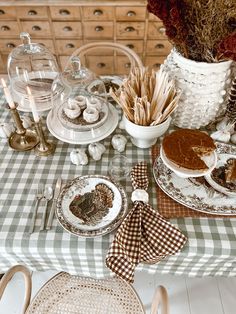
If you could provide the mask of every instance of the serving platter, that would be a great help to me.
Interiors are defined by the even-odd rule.
[[[236,198],[231,197],[220,192],[215,190],[213,195],[211,198],[209,192],[212,187],[207,184],[204,184],[204,176],[203,179],[203,183],[199,184],[199,182],[194,178],[189,179],[180,177],[171,170],[167,168],[160,157],[157,157],[154,163],[153,170],[153,174],[156,181],[160,188],[170,197],[181,204],[190,208],[197,211],[206,213],[214,215],[236,215]],[[217,148],[216,150],[217,154],[227,154],[236,156],[236,147],[226,144],[221,143],[217,143]]]
[[[57,202],[56,215],[59,222],[65,230],[75,235],[85,237],[94,237],[103,235],[112,231],[119,225],[126,215],[128,206],[127,197],[123,188],[108,177],[99,175],[88,175],[75,178],[66,184],[63,188],[60,194]]]

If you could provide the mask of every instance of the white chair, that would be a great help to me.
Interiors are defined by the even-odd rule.
[[[73,276],[64,272],[59,273],[48,281],[39,291],[30,303],[32,283],[30,271],[24,266],[18,265],[11,268],[2,278],[0,282],[0,300],[8,283],[16,272],[22,272],[25,280],[25,294],[23,310],[23,314],[100,314],[138,314],[145,313],[143,305],[141,301],[133,287],[122,279],[116,278],[96,279],[78,276]],[[154,296],[151,309],[151,314],[158,313],[158,308],[161,308],[161,314],[169,314],[169,308],[167,291],[163,286],[159,286],[156,290]]]

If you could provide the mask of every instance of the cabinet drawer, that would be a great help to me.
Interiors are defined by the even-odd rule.
[[[120,38],[128,39],[129,38],[144,38],[145,23],[143,22],[117,22],[117,37]]]
[[[82,40],[73,40],[70,39],[66,40],[56,40],[57,49],[59,53],[59,54],[67,56],[68,55],[70,55],[78,48],[83,44]]]
[[[81,37],[82,33],[81,27],[81,23],[79,22],[72,22],[69,21],[65,22],[53,22],[54,32],[56,37]]]
[[[150,22],[148,25],[148,38],[153,39],[153,38],[162,39],[167,39],[165,32],[165,28],[162,23],[163,22]]]
[[[172,47],[171,43],[167,40],[148,40],[147,43],[146,49],[147,55],[154,55],[152,54],[159,55],[165,55],[169,54],[169,53],[172,48]]]
[[[152,56],[154,57],[146,57],[145,60],[145,66],[147,66],[154,69],[154,70],[158,70],[161,64],[163,64],[166,58],[166,56],[154,56],[156,57]]]
[[[124,74],[129,74],[131,68],[131,64],[127,56],[117,56],[116,63],[115,74],[119,75]]]
[[[38,43],[44,46],[50,50],[50,53],[51,51],[54,55],[55,54],[55,50],[53,41],[49,39],[37,39],[37,43]]]
[[[48,19],[47,8],[42,6],[37,7],[28,6],[24,7],[17,7],[17,15],[22,19]]]
[[[136,53],[141,54],[143,53],[143,41],[141,40],[118,40],[117,42],[124,45],[132,50],[134,50]],[[119,54],[121,54],[120,52]]]
[[[0,51],[4,53],[8,53],[14,48],[18,46],[21,42],[19,39],[1,39],[0,42]]]
[[[87,38],[113,38],[113,32],[114,34],[113,27],[113,22],[89,22],[84,24],[84,36]]]
[[[96,7],[95,6],[93,7],[84,7],[82,8],[83,12],[83,19],[86,20],[107,20],[113,20],[114,18],[114,8],[112,7],[104,7],[100,6]]]
[[[57,20],[75,20],[73,19],[80,20],[81,18],[80,11],[79,7],[72,6],[74,7],[66,6],[54,6],[50,7],[51,18]]]
[[[146,12],[146,7],[129,7],[124,6],[120,7],[117,7],[116,10],[116,19],[119,21],[123,20],[126,21],[130,21],[145,20]]]
[[[50,24],[46,21],[23,21],[22,23],[21,21],[22,29],[26,32],[27,32],[33,37],[40,37],[51,36]]]
[[[0,38],[3,37],[19,36],[20,30],[16,21],[0,21]]]
[[[0,20],[9,19],[15,19],[16,17],[16,9],[13,7],[4,6],[0,6]]]
[[[87,63],[87,67],[98,75],[114,74],[113,56],[88,56],[86,57]]]

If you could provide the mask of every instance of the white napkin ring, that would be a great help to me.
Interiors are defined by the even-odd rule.
[[[133,191],[131,197],[132,202],[139,201],[143,201],[141,202],[148,203],[149,201],[149,196],[147,192],[145,190],[141,189],[137,189]]]

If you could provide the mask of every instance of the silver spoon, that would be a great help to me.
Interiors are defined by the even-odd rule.
[[[51,185],[46,185],[44,191],[43,195],[43,199],[46,201],[45,204],[44,210],[43,212],[43,216],[41,222],[40,231],[44,230],[45,228],[47,212],[47,208],[48,202],[52,199],[53,195],[53,189]]]

